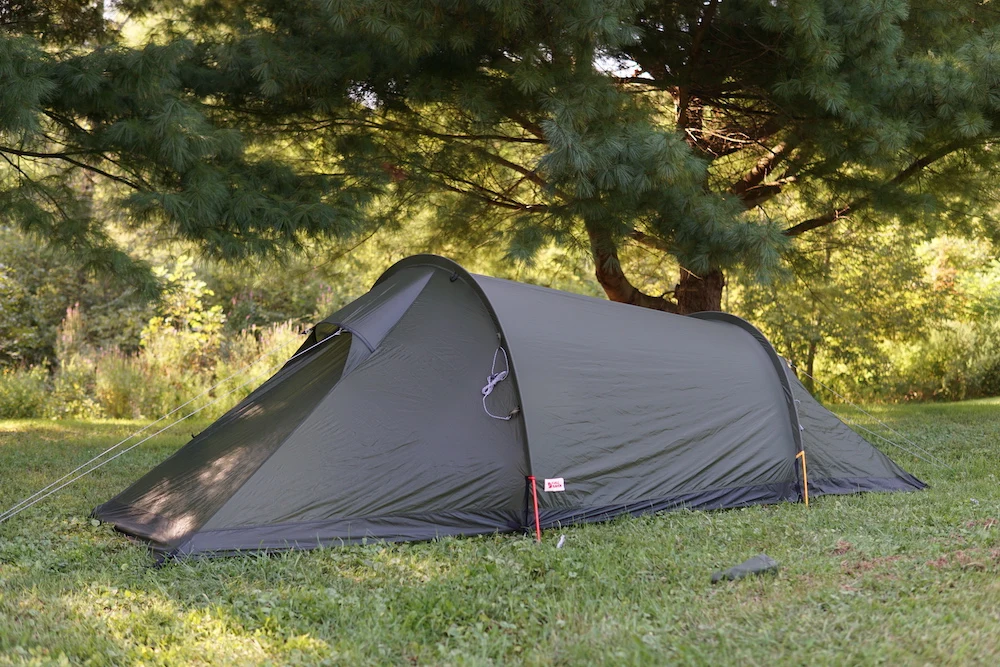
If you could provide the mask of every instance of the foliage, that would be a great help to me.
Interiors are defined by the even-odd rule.
[[[956,400],[1000,394],[1000,304],[994,287],[1000,283],[1000,267],[984,244],[945,235],[921,244],[902,227],[823,234],[815,243],[800,242],[787,274],[773,284],[761,286],[745,279],[732,288],[731,307],[758,325],[781,353],[797,367],[803,381],[815,391],[831,398],[847,397],[863,400]]]
[[[1000,318],[979,322],[967,322],[948,320],[937,323],[924,340],[910,343],[895,351],[897,392],[909,398],[924,399],[962,400],[968,397],[992,396],[1000,395]]]
[[[223,336],[218,330],[208,342],[214,351],[211,357],[195,355],[184,344],[185,336],[162,330],[141,352],[128,354],[114,348],[103,350],[88,348],[64,356],[51,374],[41,367],[0,369],[3,384],[0,388],[0,418],[80,417],[139,418],[158,417],[178,411],[177,418],[192,412],[211,417],[218,417],[247,395],[279,367],[295,350],[294,344],[300,342],[298,327],[289,322]],[[191,358],[197,358],[198,364],[191,365]]]
[[[420,207],[433,207],[442,237],[489,244],[522,261],[550,244],[587,247],[604,290],[614,299],[685,312],[686,288],[665,299],[636,290],[620,266],[620,248],[635,242],[676,261],[697,291],[718,268],[738,267],[762,275],[775,267],[786,240],[830,225],[893,224],[991,234],[993,205],[981,195],[993,187],[998,75],[996,13],[983,3],[834,0],[716,2],[526,2],[522,0],[457,4],[420,0],[388,2],[241,2],[181,3],[174,0],[134,0],[135,9],[172,17],[158,34],[163,41],[185,37],[197,40],[183,83],[215,109],[215,122],[252,129],[256,150],[293,159],[305,171],[381,183],[379,202],[401,220]]]
[[[206,306],[205,299],[214,295],[205,282],[199,279],[193,268],[194,259],[188,256],[180,256],[171,267],[154,267],[153,271],[165,288],[165,293],[156,316],[148,321],[141,334],[142,346],[150,357],[170,367],[181,368],[198,373],[206,368],[217,354],[225,316],[220,305]]]
[[[90,275],[71,254],[46,249],[27,236],[0,225],[0,366],[49,364],[57,355],[57,331],[69,308],[86,312],[86,330],[78,343],[101,347],[117,347],[128,353],[138,349],[140,331],[153,312],[152,306],[131,292],[123,291],[106,278]]]
[[[926,261],[917,253],[918,239],[908,228],[897,225],[871,229],[851,229],[827,230],[811,239],[798,240],[794,253],[789,255],[788,271],[764,286],[744,278],[733,287],[730,303],[734,310],[759,326],[782,354],[803,372],[803,381],[815,391],[812,378],[819,377],[839,393],[870,398],[892,396],[889,379],[893,372],[892,348],[922,338],[948,308],[928,275]]]
[[[146,549],[87,519],[88,512],[181,446],[203,424],[190,424],[150,442],[0,526],[0,662],[122,664],[542,664],[910,664],[995,663],[998,657],[997,580],[1000,569],[1000,494],[995,477],[1000,439],[1000,413],[996,400],[971,403],[873,408],[875,414],[946,461],[955,471],[933,467],[891,450],[895,459],[931,485],[923,492],[814,498],[808,510],[796,503],[717,512],[681,511],[545,532],[539,546],[527,535],[503,535],[396,545],[377,543],[274,556],[192,561],[155,568]],[[7,507],[131,433],[141,422],[0,422],[0,468],[19,471],[0,480],[0,507]],[[710,574],[764,551],[781,564],[778,576],[711,585]]]
[[[113,31],[105,18],[105,3],[92,0],[17,0],[0,4],[0,25],[6,31],[17,34],[29,35],[50,44],[61,45],[77,44],[100,40]]]
[[[1000,266],[983,244],[942,236],[922,249],[934,296],[943,306],[936,317],[927,322],[928,336],[910,339],[891,352],[896,369],[894,393],[912,398],[957,400],[970,397],[1000,395],[1000,302],[995,289],[1000,283]]]
[[[0,370],[0,418],[31,418],[43,416],[46,410],[46,399],[48,391],[47,382],[47,375],[44,369],[39,367],[32,367],[25,369],[4,368]]]
[[[0,135],[0,197],[6,221],[49,246],[69,251],[88,272],[100,272],[138,290],[145,296],[155,295],[159,287],[146,265],[118,241],[107,223],[119,221],[160,241],[182,239],[196,244],[205,255],[229,259],[272,253],[312,236],[349,234],[360,226],[376,184],[357,178],[348,180],[302,175],[287,165],[247,152],[239,130],[214,123],[205,113],[199,97],[183,85],[195,47],[186,40],[129,48],[117,43],[117,33],[96,27],[102,38],[93,40],[82,25],[69,26],[70,37],[36,24],[31,17],[48,17],[58,24],[57,2],[46,1],[7,9],[20,15],[0,37]],[[66,2],[61,6],[74,17],[85,19],[90,3]]]

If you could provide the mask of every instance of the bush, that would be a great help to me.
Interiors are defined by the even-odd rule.
[[[85,357],[74,355],[61,362],[52,379],[52,395],[50,414],[54,417],[93,419],[108,416],[96,398],[96,369],[92,359]]]
[[[202,411],[205,416],[218,417],[237,404],[272,374],[294,353],[302,339],[297,327],[290,321],[261,328],[250,328],[227,338],[222,345],[213,376],[213,384],[222,383],[212,391],[212,400],[219,401]]]
[[[124,418],[129,419],[149,416],[146,409],[149,395],[156,394],[162,379],[158,377],[155,383],[140,355],[126,355],[115,350],[99,355],[96,366],[94,393],[96,401],[105,415],[112,418]]]
[[[892,392],[910,399],[961,400],[989,396],[1000,395],[1000,320],[973,322],[947,321],[931,332],[926,340],[901,347],[894,352],[893,359],[897,374]]]
[[[43,367],[36,366],[24,369],[0,369],[0,419],[42,418],[48,416],[50,389],[47,373]]]

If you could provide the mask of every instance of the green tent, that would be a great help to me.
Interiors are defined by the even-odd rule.
[[[801,500],[804,489],[800,452],[806,452],[809,494],[915,490],[925,487],[814,401],[759,331],[741,319],[717,312],[683,317],[539,287],[470,274],[448,259],[424,255],[404,259],[385,272],[369,292],[315,326],[299,352],[248,398],[112,500],[96,508],[93,515],[173,556],[303,548],[368,540],[425,540],[439,536],[529,530],[682,507],[708,509]]]

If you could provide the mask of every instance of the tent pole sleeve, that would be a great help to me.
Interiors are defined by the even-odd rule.
[[[803,498],[805,506],[808,507],[809,503],[808,488],[808,483],[806,461],[805,451],[801,450],[796,456],[797,459],[801,459],[802,476],[803,484]]]
[[[541,543],[541,532],[539,516],[538,500],[537,495],[536,478],[533,476],[529,476],[528,479],[531,485],[534,515],[535,522],[536,542]]]

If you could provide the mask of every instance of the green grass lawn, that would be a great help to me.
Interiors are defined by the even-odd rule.
[[[190,437],[203,425],[181,426],[181,433],[151,442],[0,526],[0,664],[587,664],[1000,664],[1000,511],[1000,400],[956,404],[878,408],[877,415],[955,468],[934,467],[898,451],[886,450],[898,463],[932,485],[926,492],[816,498],[809,508],[794,504],[712,512],[677,512],[548,532],[540,546],[520,534],[389,546],[378,544],[281,555],[182,562],[155,569],[145,548],[88,519],[89,512]],[[0,507],[6,508],[131,432],[137,423],[0,421]],[[782,571],[775,576],[711,585],[710,574],[763,551],[780,561]]]

